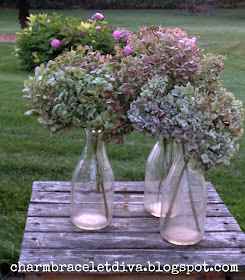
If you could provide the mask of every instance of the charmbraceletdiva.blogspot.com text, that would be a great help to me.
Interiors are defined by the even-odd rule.
[[[116,261],[113,263],[109,263],[107,262],[95,265],[93,261],[83,264],[57,264],[52,261],[48,264],[23,264],[19,262],[11,265],[11,272],[26,273],[38,272],[49,273],[56,272],[85,273],[125,273],[136,272],[140,273],[144,272],[155,273],[168,273],[175,274],[184,273],[188,275],[192,273],[205,272],[205,273],[212,272],[239,272],[237,264],[217,264],[210,266],[205,262],[201,264],[197,264],[193,265],[189,264],[162,264],[158,261],[154,262],[147,261],[146,265],[138,264],[128,264],[124,262],[120,262]]]

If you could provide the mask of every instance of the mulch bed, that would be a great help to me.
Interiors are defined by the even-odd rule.
[[[0,34],[0,42],[15,42],[16,40],[16,36],[18,35],[14,34]]]

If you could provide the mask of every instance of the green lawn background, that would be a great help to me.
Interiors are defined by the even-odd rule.
[[[20,69],[17,59],[13,54],[14,43],[0,43],[0,181],[0,268],[3,274],[8,268],[8,264],[18,261],[30,196],[33,181],[70,180],[72,172],[84,147],[84,132],[78,131],[73,134],[59,134],[52,137],[33,118],[24,116],[26,110],[25,101],[22,97],[23,82],[31,73],[25,72]],[[205,52],[219,53],[228,57],[225,63],[225,72],[222,77],[226,88],[245,103],[245,10],[217,10],[208,15],[187,15],[175,10],[107,10],[101,11],[110,25],[117,26],[135,31],[141,26],[160,25],[173,28],[183,26],[189,35],[199,35],[200,47],[205,48]],[[230,166],[219,166],[216,170],[205,174],[205,180],[211,181],[230,210],[239,223],[241,227],[245,232],[245,157],[245,137],[242,138],[240,150],[233,159]],[[124,145],[109,144],[107,148],[109,158],[117,180],[127,181],[132,180],[144,180],[145,163],[149,153],[155,141],[149,137],[145,137],[136,132],[126,137]],[[20,32],[17,10],[0,10],[0,34]],[[87,19],[96,11],[82,10],[67,10],[63,11],[55,11]],[[30,11],[35,13],[44,12],[50,13],[54,11],[36,11]]]

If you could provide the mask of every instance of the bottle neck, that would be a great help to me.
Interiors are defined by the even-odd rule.
[[[85,149],[87,154],[92,154],[90,155],[104,153],[105,151],[105,146],[104,142],[101,138],[101,137],[100,133],[96,131],[92,131],[92,130],[87,128],[86,131],[86,145]]]
[[[164,138],[162,138],[158,140],[158,142],[163,152],[164,158],[164,160],[167,166],[170,168],[176,156],[176,144],[173,140],[172,138],[168,139]]]
[[[185,162],[184,153],[184,143],[180,142],[178,142],[177,145],[177,151],[175,160],[178,162],[182,162],[183,163]]]

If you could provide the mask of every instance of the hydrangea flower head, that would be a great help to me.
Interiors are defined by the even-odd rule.
[[[100,13],[96,13],[92,15],[91,19],[94,20],[98,20],[102,21],[104,18],[104,16]]]
[[[60,131],[71,131],[75,129],[90,128],[97,131],[101,129],[103,136],[103,140],[109,143],[114,139],[118,143],[123,143],[123,135],[128,135],[134,129],[127,116],[127,111],[129,107],[130,97],[127,93],[120,94],[122,85],[121,78],[108,64],[113,57],[101,55],[98,50],[94,51],[92,46],[78,46],[76,51],[72,50],[64,53],[53,60],[49,60],[48,65],[42,65],[40,70],[31,77],[25,85],[25,96],[29,101],[28,103],[31,110],[27,111],[25,115],[31,115],[37,117],[38,121],[44,128],[49,130],[53,133]]]
[[[120,40],[122,42],[127,42],[131,34],[132,36],[134,33],[128,30],[124,30],[124,29],[122,30],[116,30],[113,32],[113,36],[115,40]]]
[[[40,66],[36,66],[34,72],[35,70],[35,73],[41,69],[41,67]]]
[[[243,132],[242,125],[244,112],[242,102],[235,99],[234,95],[223,88],[221,82],[217,80],[215,90],[209,91],[210,83],[206,83],[202,80],[194,86],[189,82],[184,86],[180,85],[176,85],[171,90],[167,90],[168,86],[168,80],[160,75],[156,75],[143,85],[137,99],[131,102],[128,117],[135,126],[138,131],[156,136],[159,138],[172,139],[176,142],[181,142],[185,144],[185,159],[195,159],[196,163],[196,167],[206,170],[213,168],[217,164],[222,163],[229,165],[231,159],[237,149],[239,148],[238,141],[241,137]]]
[[[128,55],[130,55],[133,51],[131,47],[127,45],[124,49],[124,52]]]
[[[55,48],[59,48],[61,44],[60,40],[56,39],[53,39],[51,43],[51,46]]]
[[[115,40],[119,40],[121,36],[121,32],[117,30],[116,29],[113,33],[113,36]]]

